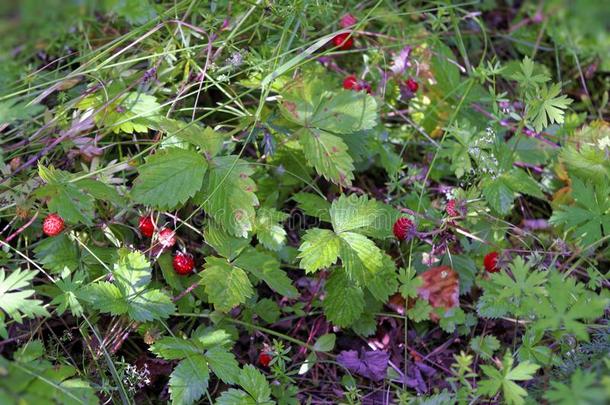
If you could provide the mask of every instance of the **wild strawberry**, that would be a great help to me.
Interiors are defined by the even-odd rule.
[[[150,214],[147,215],[143,216],[142,216],[139,221],[139,229],[142,235],[146,237],[152,237],[154,233],[155,227],[152,218]]]
[[[445,210],[447,214],[451,217],[456,217],[460,215],[456,208],[456,201],[453,199],[452,199],[448,201],[445,207]]]
[[[359,90],[358,80],[357,79],[355,75],[348,75],[343,81],[343,88],[346,90]]]
[[[65,228],[65,224],[63,219],[57,214],[54,213],[49,215],[44,219],[43,224],[43,232],[48,236],[55,236],[62,232]]]
[[[401,241],[406,239],[409,235],[413,229],[413,222],[409,219],[405,217],[402,217],[397,220],[393,226],[393,232],[396,238]]]
[[[342,33],[333,37],[332,41],[335,47],[339,47],[342,50],[348,50],[352,48],[354,43],[351,33]]]
[[[175,232],[172,230],[168,228],[165,228],[161,229],[158,235],[158,241],[164,248],[168,248],[172,247],[175,243],[176,241]]]
[[[192,272],[194,268],[194,260],[192,255],[186,253],[178,252],[174,257],[172,262],[175,272],[180,275],[184,275],[188,274]]]
[[[272,359],[272,356],[269,354],[265,352],[261,352],[258,357],[258,362],[264,367],[268,367]]]
[[[498,252],[493,251],[495,252],[488,253],[484,258],[484,266],[486,271],[490,273],[494,273],[499,271],[500,269],[497,267],[499,255]]]
[[[417,82],[412,78],[408,78],[405,83],[408,88],[411,92],[416,93],[418,90],[419,86]]]
[[[358,20],[352,15],[348,13],[348,14],[343,15],[340,20],[339,25],[343,28],[347,28],[356,24]]]

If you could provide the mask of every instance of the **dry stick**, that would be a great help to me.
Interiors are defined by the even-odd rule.
[[[5,242],[9,242],[16,237],[26,229],[35,221],[39,214],[38,210],[31,219],[25,224],[18,229],[12,234],[8,236],[5,240]]]

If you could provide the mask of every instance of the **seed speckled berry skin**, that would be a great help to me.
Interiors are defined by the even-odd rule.
[[[185,253],[179,252],[174,256],[172,264],[174,269],[176,273],[180,275],[184,275],[188,274],[192,272],[194,268],[194,260],[192,255]]]
[[[48,236],[56,236],[62,232],[65,228],[65,223],[63,219],[57,214],[54,213],[49,215],[44,219],[43,224],[43,233]]]
[[[410,219],[405,217],[401,217],[394,223],[393,230],[394,235],[397,239],[402,241],[407,239],[413,228],[413,223]]]
[[[176,241],[176,237],[175,233],[172,229],[166,228],[164,228],[159,231],[158,238],[159,243],[165,248],[170,248],[175,245]]]
[[[492,252],[487,254],[484,258],[484,264],[485,270],[489,273],[494,273],[499,271],[498,264],[498,260],[499,256],[498,252]]]
[[[151,215],[145,215],[140,218],[139,223],[139,229],[142,235],[149,238],[153,236],[155,228]]]
[[[447,202],[445,209],[447,214],[451,217],[455,217],[459,216],[459,214],[456,208],[456,201],[452,199]]]
[[[359,89],[358,81],[355,75],[349,75],[348,77],[347,75],[343,81],[343,88],[346,90],[359,90]]]

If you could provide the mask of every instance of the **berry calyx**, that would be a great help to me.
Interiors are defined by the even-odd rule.
[[[453,199],[452,199],[448,201],[445,207],[445,210],[447,214],[451,217],[455,217],[459,216],[459,213],[456,208],[456,201]]]
[[[356,90],[356,91],[360,89],[358,83],[358,81],[355,75],[348,75],[343,81],[343,88],[346,90]]]
[[[341,33],[332,38],[333,46],[338,47],[342,50],[348,50],[352,48],[354,43],[351,33]]]
[[[393,232],[396,238],[401,241],[406,239],[409,235],[413,229],[413,223],[410,219],[405,217],[401,217],[394,223],[393,228]]]
[[[188,274],[192,272],[194,268],[194,260],[192,255],[186,253],[178,252],[174,257],[172,262],[175,272],[180,275],[184,275]]]
[[[43,224],[43,233],[48,236],[52,237],[57,235],[62,232],[65,228],[65,224],[63,219],[57,214],[54,213],[49,215],[44,219]]]
[[[419,86],[417,82],[412,78],[408,78],[405,83],[407,87],[410,91],[414,93],[418,91]]]
[[[158,242],[165,248],[169,248],[175,245],[176,239],[175,232],[172,230],[168,228],[164,228],[162,229],[161,229],[158,235]]]
[[[268,367],[272,359],[272,356],[269,354],[265,352],[261,352],[258,357],[258,360],[259,364],[265,367]]]
[[[484,264],[485,270],[489,273],[494,273],[499,271],[500,270],[497,265],[499,256],[498,252],[492,252],[487,254],[484,258]]]
[[[154,233],[155,227],[151,216],[150,214],[148,215],[142,216],[139,221],[139,229],[142,235],[146,237],[152,237]]]

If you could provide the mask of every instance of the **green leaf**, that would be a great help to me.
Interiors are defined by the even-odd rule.
[[[486,182],[481,187],[484,196],[491,208],[496,212],[503,215],[508,214],[512,206],[514,199],[514,192],[508,183],[501,177]]]
[[[419,322],[431,319],[430,318],[430,313],[434,310],[427,300],[417,299],[414,306],[407,310],[407,317],[415,322]]]
[[[567,108],[573,101],[564,95],[558,96],[561,91],[561,83],[557,83],[549,87],[545,86],[540,87],[539,91],[528,94],[526,106],[526,117],[532,124],[537,132],[541,131],[549,125],[554,123],[561,124],[564,122],[564,115]]]
[[[243,249],[250,245],[250,238],[241,238],[230,235],[226,232],[217,224],[214,221],[210,220],[204,230],[204,236],[206,243],[216,250],[217,253],[229,260],[232,260],[240,254]]]
[[[343,185],[349,186],[354,178],[353,171],[354,171],[353,160],[349,154],[347,146],[341,138],[321,130],[311,129],[301,129],[297,134],[304,153],[310,166],[314,167],[317,173],[333,183]]]
[[[192,197],[201,189],[207,164],[203,157],[194,151],[175,148],[169,148],[159,151],[146,159],[146,163],[139,167],[139,176],[135,181],[131,193],[133,198],[136,202],[162,209],[175,209]]]
[[[608,397],[602,388],[598,386],[598,377],[595,372],[584,371],[580,369],[576,369],[570,377],[569,386],[559,381],[550,381],[551,388],[544,393],[544,398],[548,400],[553,404],[566,405],[595,405],[607,402]]]
[[[89,285],[86,289],[81,298],[90,302],[94,308],[102,312],[109,313],[113,315],[124,315],[129,309],[128,304],[119,288],[114,284],[107,282],[99,282]]]
[[[269,254],[252,249],[248,249],[237,258],[234,263],[238,267],[244,269],[266,283],[271,289],[288,298],[297,298],[298,292],[292,284],[290,279],[283,270],[280,269],[280,264],[276,258]]]
[[[257,404],[266,404],[270,402],[271,391],[268,383],[264,375],[253,366],[251,365],[245,365],[243,368],[239,376],[239,385],[254,399]]]
[[[586,183],[575,177],[572,182],[573,195],[575,202],[575,206],[563,206],[553,212],[549,222],[555,225],[564,225],[569,229],[574,231],[582,246],[588,246],[600,240],[603,236],[610,235],[610,188],[607,184],[591,183]]]
[[[211,161],[208,174],[201,193],[196,197],[196,201],[203,206],[207,213],[225,230],[231,235],[244,238],[248,236],[248,232],[253,230],[255,218],[255,206],[259,204],[255,193],[256,185],[250,177],[254,172],[250,164],[232,155],[215,158]]]
[[[238,379],[240,371],[239,369],[239,365],[233,354],[221,347],[214,347],[206,352],[205,355],[209,366],[215,375],[227,384],[234,384]]]
[[[280,250],[286,244],[286,232],[281,224],[284,221],[290,216],[287,214],[274,209],[264,208],[260,208],[257,213],[255,227],[258,240],[268,249],[274,251]]]
[[[329,321],[334,324],[341,327],[345,327],[349,326],[359,318],[364,310],[364,295],[362,290],[349,280],[344,272],[338,271],[334,271],[326,283],[326,295],[323,301],[323,306],[324,312]]]
[[[225,135],[216,131],[209,127],[203,128],[195,122],[188,123],[164,117],[157,120],[156,125],[158,130],[166,133],[170,138],[175,137],[200,148],[205,154],[209,158],[213,157],[219,153],[222,147]]]
[[[358,197],[357,195],[353,194],[349,196],[342,195],[332,202],[330,213],[331,220],[334,231],[338,234],[348,231],[355,231],[372,225],[380,213],[376,201],[369,200],[367,196]]]
[[[394,261],[389,255],[382,253],[382,269],[374,274],[369,274],[366,278],[365,284],[370,293],[379,301],[383,303],[388,302],[389,298],[397,291],[398,287],[397,273]]]
[[[301,192],[291,197],[298,203],[299,209],[303,211],[306,215],[318,218],[326,222],[331,222],[330,213],[331,204],[325,199],[316,194]]]
[[[481,356],[482,359],[491,359],[492,355],[496,351],[500,348],[500,343],[496,337],[492,335],[487,335],[483,336],[477,336],[471,339],[469,345],[475,353]]]
[[[401,285],[399,290],[404,299],[413,298],[418,296],[417,288],[422,285],[423,281],[417,274],[413,268],[410,267],[406,269],[401,269],[398,278]]]
[[[13,98],[0,103],[0,124],[10,124],[17,121],[28,119],[38,114],[44,110],[44,106],[39,104],[32,104],[28,101],[17,103],[18,98]]]
[[[525,403],[524,399],[527,395],[526,391],[513,381],[524,381],[531,380],[540,366],[525,361],[513,368],[514,361],[511,353],[507,352],[504,357],[502,363],[502,367],[500,370],[486,365],[480,366],[484,373],[488,378],[479,382],[478,393],[490,397],[494,396],[502,389],[505,401],[511,405],[522,405]]]
[[[37,261],[46,269],[56,273],[60,273],[66,268],[73,272],[79,265],[79,251],[75,244],[72,242],[67,234],[63,233],[57,236],[42,239],[34,249]]]
[[[542,192],[538,183],[530,177],[527,173],[520,169],[515,168],[508,173],[502,176],[506,184],[514,191],[518,193],[526,194],[535,197],[540,198],[544,198],[544,194]]]
[[[351,232],[344,232],[339,235],[341,240],[340,249],[340,255],[344,269],[350,278],[360,283],[364,282],[370,274],[374,274],[382,268],[382,263],[383,255],[381,250],[377,247],[373,241],[360,234]]]
[[[314,228],[307,231],[303,237],[299,249],[300,267],[304,269],[307,273],[311,273],[323,268],[327,268],[334,264],[338,259],[341,243],[341,241],[334,232],[324,229]]]
[[[207,389],[209,380],[209,369],[205,358],[201,355],[194,355],[184,359],[176,366],[169,379],[169,388],[173,404],[191,404],[200,399]]]
[[[150,348],[152,352],[166,360],[172,360],[181,359],[198,354],[203,354],[205,348],[195,339],[186,339],[175,337],[163,337],[155,342]]]
[[[222,393],[216,400],[215,405],[258,405],[258,403],[247,393],[241,390],[232,388]]]
[[[320,336],[315,342],[313,347],[315,351],[324,352],[331,352],[335,345],[336,335],[331,333]]]
[[[37,271],[23,270],[16,268],[7,277],[4,269],[0,269],[0,309],[15,321],[21,323],[24,318],[31,318],[37,316],[49,316],[48,312],[42,305],[42,301],[30,298],[36,292],[32,289],[28,289],[31,285],[32,280],[38,272]],[[4,323],[0,316],[0,331],[3,331],[3,337],[7,338],[4,327]]]
[[[232,265],[224,259],[213,257],[207,257],[204,271],[201,274],[201,281],[209,300],[214,306],[216,310],[226,312],[239,305],[245,302],[247,298],[251,297],[254,292],[251,284],[246,273],[240,268]]]
[[[159,290],[149,290],[140,293],[131,299],[128,311],[129,316],[134,320],[140,322],[152,321],[156,319],[163,319],[167,318],[175,312],[175,307],[170,297],[166,294]]]
[[[104,0],[104,4],[107,10],[113,12],[126,19],[130,24],[143,24],[149,21],[155,17],[156,13],[153,7],[148,0]]]

